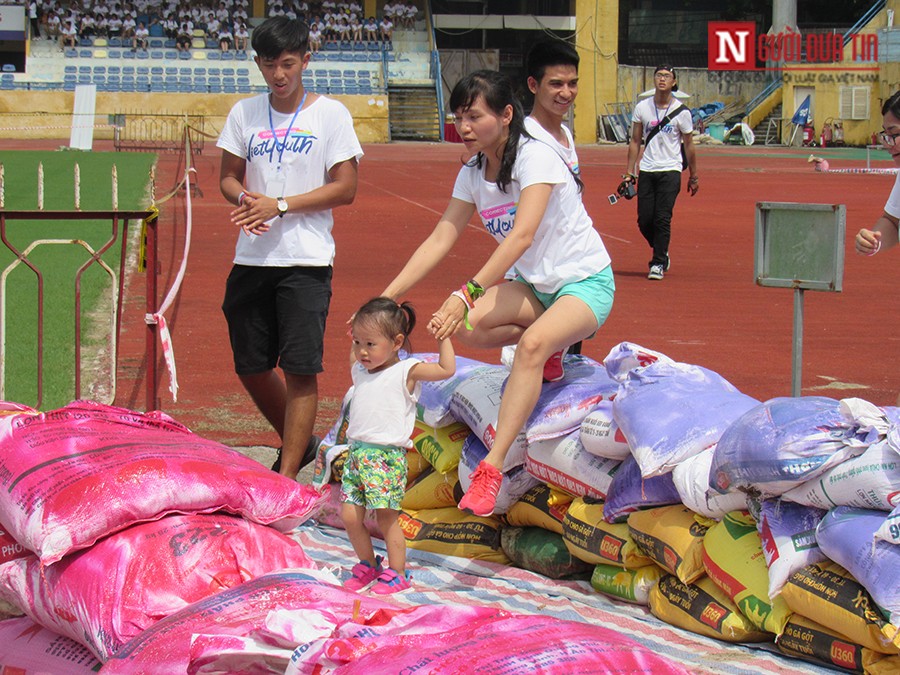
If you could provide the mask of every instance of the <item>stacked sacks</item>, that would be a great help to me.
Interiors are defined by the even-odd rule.
[[[142,631],[190,603],[235,586],[255,576],[288,567],[310,568],[313,564],[296,542],[283,534],[305,520],[324,498],[317,491],[280,476],[238,452],[197,436],[161,412],[143,413],[82,401],[40,415],[31,409],[0,417],[0,483],[0,524],[29,553],[0,565],[0,597],[43,627],[75,639],[104,661]]]
[[[829,507],[843,503],[882,509],[881,537],[900,539],[900,511],[888,520],[886,512],[899,503],[896,480],[900,414],[856,399],[837,401],[816,396],[755,402],[710,370],[675,362],[663,354],[627,342],[613,347],[602,366],[582,356],[566,358],[566,377],[561,383],[545,384],[537,408],[508,456],[498,508],[503,518],[492,517],[503,551],[512,563],[551,576],[580,575],[588,565],[595,589],[614,598],[649,606],[656,615],[678,626],[728,641],[776,641],[784,652],[811,658],[816,651],[796,636],[810,637],[809,620],[833,631],[818,615],[804,616],[794,605],[794,579],[829,561],[817,542],[816,528]],[[482,364],[468,368],[470,376],[430,398],[428,415],[444,427],[418,428],[416,433],[431,438],[448,425],[461,422],[473,433],[464,441],[457,472],[440,473],[443,517],[460,517],[449,502],[449,486],[455,483],[454,500],[458,501],[471,471],[490,445],[507,373],[501,367]],[[864,644],[865,663],[886,666],[885,655]],[[435,526],[419,517],[423,508],[417,504],[409,531]],[[835,647],[835,659],[818,659],[830,665],[847,663],[846,650]],[[897,648],[885,637],[883,649],[895,656]],[[885,618],[884,628],[893,638],[892,624]]]

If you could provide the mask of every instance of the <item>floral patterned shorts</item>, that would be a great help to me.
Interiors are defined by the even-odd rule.
[[[353,442],[351,446],[343,469],[342,478],[341,501],[358,505],[370,509],[387,509],[400,510],[406,487],[407,471],[406,449],[397,447]]]

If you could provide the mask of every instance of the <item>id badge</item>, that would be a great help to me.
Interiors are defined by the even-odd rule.
[[[284,196],[285,182],[285,178],[280,174],[267,179],[265,192],[266,196],[274,198],[279,198]]]

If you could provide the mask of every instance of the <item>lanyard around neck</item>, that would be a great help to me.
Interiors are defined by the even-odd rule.
[[[303,96],[289,124],[279,150],[277,170],[280,172],[284,150],[290,133],[294,123],[306,100],[308,94],[305,90]],[[278,143],[277,136],[273,121],[272,110],[272,106],[270,101],[268,111],[270,128],[276,148],[278,148]]]

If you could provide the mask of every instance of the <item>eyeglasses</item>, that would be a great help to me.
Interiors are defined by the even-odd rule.
[[[879,137],[883,145],[887,147],[892,147],[895,145],[897,137],[900,137],[900,133],[893,134],[886,132],[880,132]]]
[[[666,73],[660,72],[653,75],[657,79],[672,79],[675,77],[670,73]]]

